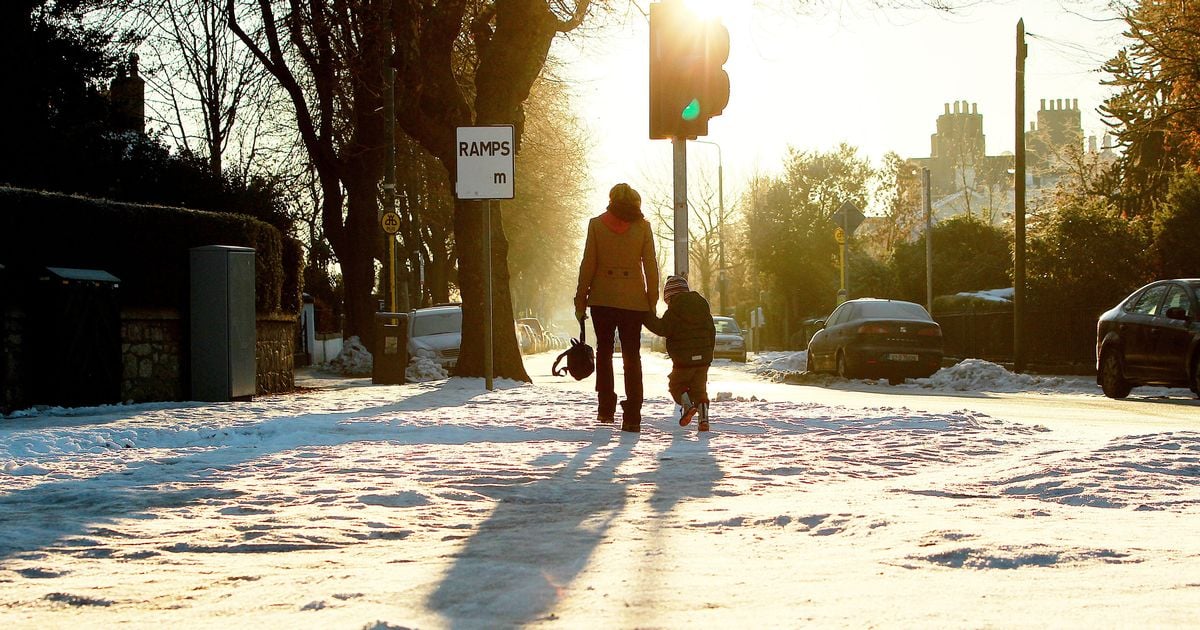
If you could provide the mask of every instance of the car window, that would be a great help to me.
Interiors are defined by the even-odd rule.
[[[439,312],[416,313],[413,320],[412,335],[416,337],[448,333],[456,333],[461,332],[462,322],[462,312],[456,309]]]
[[[714,318],[714,323],[717,334],[740,334],[740,330],[735,322],[730,319],[720,319]]]
[[[1159,285],[1150,288],[1134,302],[1131,308],[1129,309],[1131,313],[1153,316],[1159,312],[1159,306],[1167,289],[1167,285]]]
[[[908,302],[886,301],[888,302],[865,302],[860,305],[860,318],[867,319],[900,319],[926,321],[931,319],[925,309],[919,305]]]
[[[1162,313],[1165,314],[1168,309],[1175,308],[1183,308],[1187,315],[1191,316],[1191,301],[1186,290],[1182,287],[1177,285],[1171,285],[1169,289],[1163,304]]]
[[[826,323],[826,327],[830,327],[835,325],[846,318],[846,313],[850,310],[851,305],[842,304],[834,311]]]

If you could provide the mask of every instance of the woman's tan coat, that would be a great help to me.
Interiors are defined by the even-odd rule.
[[[587,306],[605,306],[637,311],[655,312],[658,298],[659,270],[655,256],[651,226],[643,217],[633,221],[625,232],[617,233],[607,226],[599,216],[589,222],[583,259],[580,268],[575,302],[576,310],[580,312]]]

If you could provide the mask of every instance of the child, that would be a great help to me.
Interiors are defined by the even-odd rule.
[[[668,385],[672,398],[685,410],[679,424],[686,427],[693,415],[699,413],[698,431],[709,431],[708,406],[709,401],[706,389],[707,373],[712,360],[715,343],[715,328],[708,301],[698,293],[689,289],[686,279],[680,276],[670,276],[665,283],[663,297],[668,308],[661,319],[651,312],[644,323],[649,330],[665,338],[667,351],[673,363]]]

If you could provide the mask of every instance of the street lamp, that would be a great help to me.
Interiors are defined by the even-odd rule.
[[[723,162],[721,148],[718,143],[710,141],[692,140],[697,143],[707,144],[716,147],[718,152],[718,195],[719,205],[718,228],[719,260],[718,259],[719,312],[722,316],[726,315],[726,287],[723,239],[724,208],[723,203]]]

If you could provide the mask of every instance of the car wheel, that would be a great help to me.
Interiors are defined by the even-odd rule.
[[[850,379],[854,377],[847,364],[847,360],[844,351],[838,350],[836,357],[836,372],[839,377]]]
[[[1119,354],[1116,350],[1108,350],[1102,355],[1101,366],[1101,386],[1104,394],[1108,397],[1116,399],[1123,399],[1130,393],[1132,386],[1125,378],[1123,374],[1123,363]]]
[[[888,378],[888,383],[893,386],[903,384],[906,380],[904,377],[894,376]]]

